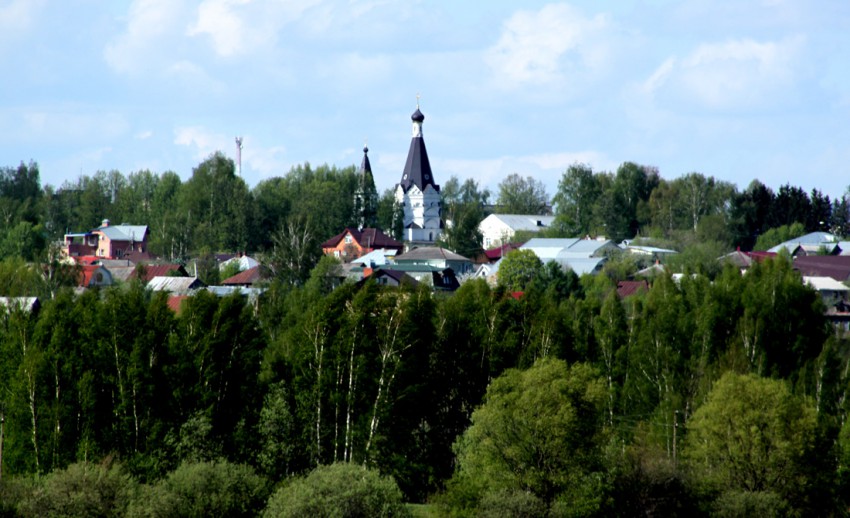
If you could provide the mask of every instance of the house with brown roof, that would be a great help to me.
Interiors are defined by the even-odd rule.
[[[759,251],[741,251],[739,248],[734,251],[722,256],[717,259],[721,264],[730,264],[743,271],[749,268],[753,262],[763,262],[768,259],[776,257],[777,253],[773,252]]]
[[[809,255],[805,256],[799,255],[794,259],[793,268],[798,271],[805,277],[829,277],[837,281],[842,282],[850,281],[850,256],[832,255]]]
[[[627,280],[619,281],[617,285],[617,293],[621,300],[622,299],[635,295],[648,292],[649,290],[649,285],[647,280],[643,279],[644,280]]]
[[[252,287],[268,278],[267,273],[262,266],[256,266],[243,271],[242,271],[220,282],[222,286]]]
[[[163,264],[145,264],[126,266],[107,266],[108,270],[113,274],[113,279],[125,282],[139,278],[145,284],[155,277],[165,276],[182,277],[188,277],[189,275],[184,266],[177,263],[165,263]]]
[[[344,231],[321,244],[324,255],[332,255],[346,262],[379,249],[390,249],[399,252],[403,249],[403,244],[387,235],[377,228],[365,228],[360,230],[348,226]]]

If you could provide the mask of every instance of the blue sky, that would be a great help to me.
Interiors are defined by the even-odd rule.
[[[609,172],[626,160],[657,167],[667,180],[695,171],[734,183],[742,190],[754,177],[775,189],[786,183],[841,196],[850,182],[850,3],[845,0],[625,0],[552,3],[499,1],[151,0],[0,0],[0,58],[4,72],[0,90],[0,165],[13,166],[32,159],[39,163],[43,182],[55,185],[101,170],[175,172],[187,180],[193,167],[217,149],[234,158],[236,134],[244,137],[243,174],[249,185],[287,172],[295,163],[358,165],[367,141],[379,192],[399,181],[410,138],[410,121],[418,92],[425,121],[423,130],[436,180],[473,178],[493,191],[508,174],[531,175],[544,182],[551,197],[565,168],[578,161]]]

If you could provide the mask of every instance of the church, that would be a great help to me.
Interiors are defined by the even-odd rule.
[[[409,150],[402,177],[395,190],[396,203],[403,213],[403,227],[402,240],[407,250],[416,246],[433,246],[442,232],[440,186],[435,183],[423,136],[422,127],[424,119],[417,102],[417,109],[412,115],[412,136]]]

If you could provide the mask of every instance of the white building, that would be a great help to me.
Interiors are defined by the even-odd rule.
[[[412,115],[413,133],[409,151],[402,178],[395,191],[396,201],[403,210],[403,241],[407,247],[413,244],[431,245],[439,238],[442,229],[441,216],[441,200],[440,187],[435,183],[422,134],[422,125],[424,118],[418,107]]]
[[[533,238],[524,244],[520,249],[531,249],[544,264],[554,260],[563,268],[572,270],[579,276],[587,273],[594,274],[599,272],[607,259],[607,254],[620,252],[619,248],[612,240],[571,238],[563,239],[541,238]]]
[[[482,245],[485,250],[495,247],[504,245],[510,242],[517,231],[537,232],[551,226],[555,218],[554,216],[529,215],[503,214],[491,214],[481,221],[478,228],[483,237]]]

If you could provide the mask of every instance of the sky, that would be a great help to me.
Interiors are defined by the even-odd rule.
[[[55,186],[101,171],[175,171],[186,181],[198,164],[217,150],[236,159],[235,136],[243,138],[242,175],[249,186],[286,173],[297,164],[359,166],[366,144],[379,193],[399,182],[411,137],[411,115],[418,104],[425,117],[423,132],[436,182],[471,178],[496,194],[500,182],[511,173],[535,177],[554,195],[563,172],[574,162],[612,173],[625,161],[656,167],[665,180],[695,172],[733,183],[742,191],[755,178],[776,190],[786,183],[840,197],[850,184],[850,5],[846,0],[640,0],[548,2],[425,0],[0,0],[0,167],[38,162],[42,181]]]

